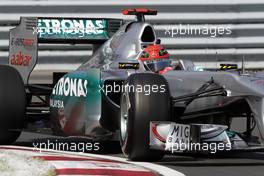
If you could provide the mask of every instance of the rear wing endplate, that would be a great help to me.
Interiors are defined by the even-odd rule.
[[[38,17],[21,17],[20,22],[18,26],[10,30],[9,37],[9,64],[17,69],[20,73],[23,79],[24,84],[28,84],[29,77],[37,62],[38,56],[38,43],[68,43],[72,44],[81,43],[86,43],[93,44],[96,48],[110,38],[119,28],[123,22],[121,19],[112,19],[102,18],[98,19],[90,18],[60,18]]]

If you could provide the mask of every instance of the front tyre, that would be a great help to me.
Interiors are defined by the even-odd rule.
[[[148,161],[153,161],[162,159],[164,153],[160,151],[151,150],[149,146],[150,125],[150,121],[169,121],[171,113],[170,96],[168,84],[164,77],[160,75],[151,73],[132,74],[127,80],[124,85],[125,89],[121,96],[120,109],[120,141],[123,153],[131,160]],[[135,89],[131,92],[131,87],[138,88],[142,87],[144,89]],[[151,91],[145,91],[151,89]]]

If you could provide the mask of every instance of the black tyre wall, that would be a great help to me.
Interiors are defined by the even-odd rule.
[[[169,87],[167,82],[163,76],[157,74],[149,73],[142,73],[140,74],[134,74],[129,77],[126,82],[130,85],[148,85],[152,86],[155,85],[164,85],[165,92],[151,93],[147,95],[143,92],[129,92],[129,101],[131,106],[128,112],[128,136],[126,141],[121,141],[122,150],[129,159],[134,160],[143,160],[148,161],[159,160],[163,157],[163,153],[159,151],[150,150],[149,145],[150,121],[169,121],[171,116],[171,107]]]
[[[12,67],[4,65],[0,65],[0,144],[9,144],[15,141],[19,136],[25,124],[26,118],[25,114],[26,110],[26,95],[23,81],[18,71]]]

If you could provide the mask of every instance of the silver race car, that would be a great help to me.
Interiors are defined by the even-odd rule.
[[[15,141],[27,123],[41,119],[50,119],[50,126],[54,134],[66,136],[80,136],[96,140],[119,140],[124,154],[131,160],[160,160],[165,153],[192,152],[209,152],[258,149],[263,148],[264,136],[264,75],[258,74],[244,74],[240,72],[222,71],[197,71],[192,61],[169,59],[169,54],[156,36],[153,26],[145,21],[145,15],[156,15],[158,11],[147,9],[128,9],[123,11],[123,15],[135,15],[136,20],[128,22],[118,19],[103,19],[21,17],[20,25],[10,31],[10,45],[9,66],[0,66],[0,107],[2,114],[0,120],[1,128],[0,143],[11,143]],[[54,84],[49,85],[29,84],[28,79],[37,62],[38,43],[88,43],[93,45],[94,54],[75,71],[68,73],[54,73]],[[246,132],[231,131],[232,118],[246,118]],[[252,132],[255,127],[259,128],[260,138],[253,136]],[[32,97],[39,97],[42,103],[33,102]],[[50,109],[42,110],[49,105]]]

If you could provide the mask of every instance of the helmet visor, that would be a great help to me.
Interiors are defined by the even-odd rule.
[[[170,66],[171,62],[171,60],[167,59],[156,59],[147,61],[144,62],[146,66],[146,67],[150,70],[154,72],[157,72],[162,70],[166,67]]]

